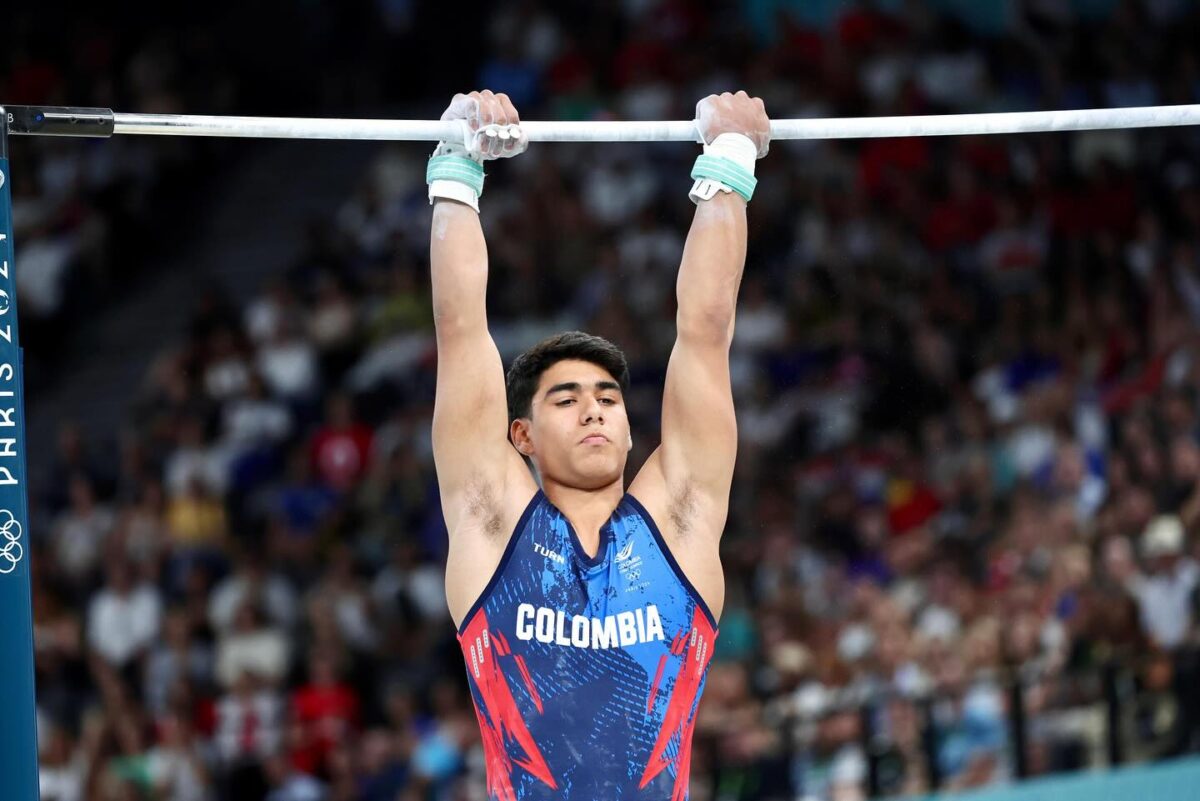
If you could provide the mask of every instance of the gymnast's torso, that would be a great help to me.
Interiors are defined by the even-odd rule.
[[[589,557],[565,516],[538,490],[518,521],[492,579],[464,618],[458,633],[486,755],[488,797],[502,801],[534,799],[658,799],[681,801],[687,798],[693,725],[717,633],[715,620],[673,557],[651,516],[632,495],[625,495],[601,531],[596,557]]]

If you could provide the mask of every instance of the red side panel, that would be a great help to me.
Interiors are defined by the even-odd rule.
[[[522,718],[510,688],[497,662],[501,649],[508,655],[509,649],[491,639],[485,613],[481,608],[459,637],[469,674],[483,700],[484,709],[476,708],[487,762],[487,788],[489,797],[509,801],[516,801],[512,778],[512,762],[508,754],[508,744],[515,741],[525,755],[514,762],[554,790],[557,785],[545,760]],[[523,664],[517,664],[528,681],[528,673]],[[540,700],[532,690],[532,680],[528,682],[540,707]]]
[[[658,737],[639,785],[642,789],[672,762],[665,755],[666,748],[675,735],[680,735],[678,754],[675,759],[676,779],[671,801],[683,801],[687,794],[687,783],[690,771],[692,736],[695,721],[693,714],[700,684],[712,655],[716,634],[698,607],[694,611],[690,630],[674,640],[672,646],[683,648],[683,657]]]

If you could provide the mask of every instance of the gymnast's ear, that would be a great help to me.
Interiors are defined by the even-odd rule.
[[[534,447],[529,432],[529,420],[522,418],[517,418],[510,423],[510,439],[515,447],[523,456],[530,457],[534,454]]]

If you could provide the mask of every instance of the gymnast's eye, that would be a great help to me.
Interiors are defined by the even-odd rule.
[[[601,397],[599,400],[600,403],[606,405],[615,405],[617,401],[613,398],[607,397]]]
[[[567,398],[556,402],[556,406],[562,407],[570,404],[574,402],[574,398]]]

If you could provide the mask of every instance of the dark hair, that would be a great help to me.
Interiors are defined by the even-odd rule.
[[[626,358],[620,349],[604,338],[577,331],[570,331],[553,336],[540,342],[514,359],[506,375],[507,399],[510,425],[514,419],[530,416],[533,397],[542,374],[556,363],[565,360],[578,360],[595,364],[610,373],[624,392],[628,389],[630,378]]]

